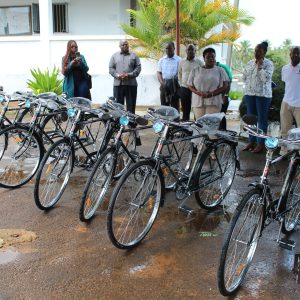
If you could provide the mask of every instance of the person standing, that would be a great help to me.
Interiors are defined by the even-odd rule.
[[[159,60],[158,65],[157,77],[159,81],[160,85],[160,95],[161,105],[165,105],[175,107],[179,112],[179,99],[178,92],[179,88],[178,77],[178,68],[181,58],[175,54],[175,46],[173,42],[168,42],[165,49],[167,54]]]
[[[281,77],[283,82],[285,82],[285,90],[283,100],[281,104],[280,117],[281,133],[282,139],[287,137],[288,130],[292,128],[293,119],[295,119],[297,127],[300,127],[300,46],[296,46],[291,48],[290,55],[291,62],[283,67]],[[280,153],[282,155],[286,154],[286,148],[282,146]]]
[[[190,73],[187,83],[189,88],[192,92],[192,106],[195,117],[197,119],[206,114],[215,113],[219,113],[221,109],[223,99],[222,98],[222,94],[226,91],[228,82],[228,78],[223,68],[216,66],[216,62],[215,58],[216,54],[214,48],[206,48],[203,52],[204,66],[198,66],[193,69]]]
[[[268,42],[262,42],[255,47],[255,59],[250,60],[245,67],[243,74],[243,79],[245,82],[245,98],[247,109],[247,114],[257,115],[258,119],[258,128],[262,130],[265,134],[267,132],[268,124],[268,112],[272,99],[272,85],[273,63],[265,57],[268,47]],[[253,153],[260,153],[264,148],[264,139],[249,135],[249,142],[242,151],[250,151]]]
[[[67,94],[67,98],[76,97],[82,97],[86,98],[91,99],[91,96],[88,84],[88,75],[87,73],[89,69],[84,56],[78,52],[78,48],[77,44],[75,40],[70,40],[67,44],[67,50],[65,55],[62,59],[62,74],[64,75],[63,88],[63,92]]]
[[[122,40],[119,44],[121,50],[113,54],[110,60],[109,65],[109,72],[112,77],[114,77],[113,94],[116,99],[118,103],[125,104],[125,98],[126,100],[126,106],[128,111],[135,113],[137,93],[137,81],[136,79],[139,75],[141,71],[141,63],[139,57],[134,53],[129,50],[129,45],[127,40]]]
[[[195,57],[196,52],[196,48],[193,44],[189,44],[186,49],[187,58],[181,60],[179,64],[178,71],[178,78],[180,86],[180,90],[179,93],[181,102],[181,106],[183,113],[182,121],[186,121],[190,120],[191,105],[192,93],[190,89],[188,88],[187,81],[191,70],[200,65],[202,67],[203,63],[200,59],[196,58]]]

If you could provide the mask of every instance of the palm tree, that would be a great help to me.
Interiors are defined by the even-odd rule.
[[[243,10],[241,10],[230,4],[229,0],[180,0],[180,40],[183,45],[191,43],[196,44],[200,48],[219,43],[234,43],[240,36],[240,24],[248,25],[252,24],[254,18],[250,16]],[[120,24],[125,33],[135,38],[131,43],[136,52],[142,57],[152,58],[157,59],[162,56],[164,49],[164,43],[171,40],[175,40],[176,4],[176,0],[139,0],[139,10],[127,10],[136,21],[136,27],[132,27],[127,24]],[[222,30],[219,29],[222,25]]]

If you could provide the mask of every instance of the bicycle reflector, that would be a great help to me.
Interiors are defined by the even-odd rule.
[[[30,108],[31,107],[31,103],[29,99],[28,98],[25,102],[25,106],[26,108]]]
[[[121,125],[125,126],[129,124],[129,117],[125,115],[124,115],[120,117],[119,121],[120,125]]]
[[[76,114],[76,110],[73,108],[68,108],[67,112],[68,116],[69,117],[73,118]]]
[[[162,131],[164,127],[164,124],[160,121],[158,121],[153,124],[153,129],[155,133],[158,133]]]
[[[265,145],[268,149],[272,150],[277,148],[278,147],[278,143],[279,143],[278,139],[273,137],[270,137],[265,140]]]

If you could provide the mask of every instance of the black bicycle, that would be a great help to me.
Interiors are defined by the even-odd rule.
[[[115,246],[121,249],[130,249],[138,245],[145,237],[150,230],[164,201],[165,189],[164,171],[166,167],[175,181],[174,189],[179,203],[178,208],[183,207],[185,202],[192,193],[196,194],[197,202],[206,209],[212,209],[219,205],[228,192],[232,184],[236,168],[236,149],[237,143],[233,141],[234,137],[231,132],[220,132],[223,137],[217,137],[219,124],[225,114],[217,114],[207,115],[199,119],[195,123],[191,122],[180,124],[173,121],[163,119],[154,111],[148,110],[149,116],[154,121],[153,128],[160,136],[155,148],[151,157],[140,161],[132,165],[124,174],[114,190],[109,203],[107,219],[107,226],[109,238]],[[170,157],[163,155],[162,149],[167,145],[185,142],[190,143],[194,139],[198,139],[198,153],[191,168],[186,168],[186,164],[176,164],[176,168],[169,164]],[[168,132],[171,127],[192,128],[198,133],[181,138],[172,140],[168,139]],[[172,111],[170,107],[166,110]]]
[[[9,188],[17,188],[25,184],[31,180],[35,174],[45,151],[47,145],[54,143],[54,139],[63,134],[64,130],[59,124],[55,124],[55,131],[52,126],[48,126],[58,115],[62,115],[65,111],[62,100],[57,97],[57,95],[50,93],[46,93],[36,96],[34,101],[28,101],[29,105],[26,107],[29,109],[33,108],[34,113],[29,123],[15,123],[10,126],[5,127],[0,133],[0,187]]]
[[[259,181],[249,185],[253,188],[243,197],[236,209],[224,238],[218,270],[218,286],[222,295],[226,296],[234,294],[238,289],[242,283],[245,277],[254,256],[258,242],[264,230],[272,221],[276,221],[280,224],[279,233],[276,241],[282,246],[286,248],[294,248],[294,242],[284,239],[280,239],[280,233],[289,234],[294,230],[298,222],[300,214],[300,129],[294,129],[289,132],[288,140],[271,137],[257,131],[256,125],[258,120],[253,116],[244,116],[244,128],[251,134],[258,137],[265,138],[265,145],[267,150],[265,166]],[[291,157],[280,195],[278,199],[273,199],[268,177],[270,168],[287,157]],[[279,144],[288,146],[289,150],[288,154],[278,157],[273,157],[274,152],[277,148]]]

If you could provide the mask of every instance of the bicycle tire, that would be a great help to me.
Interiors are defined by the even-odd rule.
[[[107,223],[107,227],[108,235],[113,245],[120,249],[131,249],[139,245],[149,232],[158,214],[164,187],[163,173],[156,169],[156,162],[151,160],[144,160],[136,163],[124,173],[114,190],[108,206]],[[133,200],[132,195],[136,195]]]
[[[110,147],[101,154],[93,168],[87,181],[83,193],[80,208],[79,216],[81,221],[86,222],[90,221],[94,216],[98,208],[102,204],[109,189],[109,185],[113,176],[114,171],[116,166],[116,157],[117,155],[115,147]],[[100,179],[102,181],[99,183]]]
[[[48,210],[52,208],[60,199],[63,194],[66,187],[70,178],[70,175],[72,171],[74,162],[73,159],[74,156],[73,149],[70,144],[68,139],[62,139],[55,142],[49,149],[44,156],[37,173],[36,180],[34,188],[34,197],[35,203],[39,209],[44,210]],[[64,177],[60,176],[64,174]]]
[[[218,286],[220,293],[224,296],[228,296],[233,294],[237,291],[244,279],[254,256],[259,238],[261,234],[264,217],[264,208],[261,201],[262,190],[254,188],[249,191],[242,199],[236,209],[224,238],[218,269]]]
[[[16,119],[16,122],[19,123],[25,123],[23,122],[26,115],[30,115],[30,119],[31,118],[33,114],[33,110],[30,108],[24,108],[19,114]]]
[[[235,176],[236,168],[236,152],[233,144],[225,140],[221,140],[206,149],[200,159],[199,169],[197,170],[195,178],[199,178],[199,185],[200,189],[195,193],[196,200],[200,207],[209,210],[213,210],[219,205],[229,192]]]
[[[167,161],[171,168],[174,173],[183,172],[188,171],[190,168],[193,156],[193,145],[189,139],[184,141],[170,144],[163,147],[162,152],[163,156],[167,156]],[[169,134],[168,140],[174,140],[183,138],[191,136],[192,132],[186,129],[182,128],[174,128]],[[162,170],[164,175],[165,181],[165,189],[171,189],[176,185],[176,180],[167,166],[162,166]]]
[[[35,132],[30,132],[29,128],[25,126],[15,125],[6,128],[0,132],[0,141],[4,135],[5,144],[5,148],[0,161],[0,187],[13,189],[18,188],[29,182],[34,176],[38,168],[44,153],[43,150],[43,146],[39,135]]]
[[[284,214],[283,218],[281,231],[285,234],[289,234],[293,232],[298,223],[299,218],[300,214],[300,202],[298,202],[300,200],[300,165],[297,164],[294,171],[292,171],[292,175],[289,179],[286,190],[284,199],[281,205],[281,211],[284,211],[294,204],[297,203],[290,211]]]

